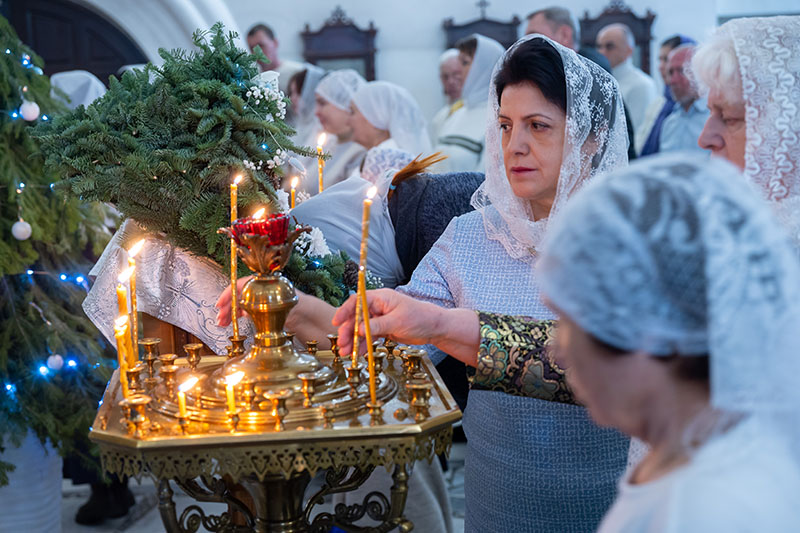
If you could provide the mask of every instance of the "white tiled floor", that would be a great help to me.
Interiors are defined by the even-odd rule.
[[[79,507],[89,498],[89,485],[73,486],[67,479],[64,483],[62,507],[62,533],[157,533],[164,530],[157,508],[156,490],[152,482],[148,480],[143,481],[141,485],[132,479],[129,485],[136,498],[136,504],[126,517],[107,521],[100,526],[79,526],[74,521],[74,517]],[[464,444],[454,444],[451,453],[448,472],[445,473],[453,512],[454,533],[462,533],[464,528],[463,519],[464,511],[463,470]],[[187,506],[197,502],[176,490],[174,498],[178,513]],[[221,508],[220,504],[199,504],[206,510],[218,515]]]

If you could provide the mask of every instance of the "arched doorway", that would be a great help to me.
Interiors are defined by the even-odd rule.
[[[8,7],[9,20],[21,39],[38,53],[45,61],[45,73],[49,75],[63,71],[81,69],[91,72],[104,82],[123,65],[148,62],[146,56],[134,41],[103,16],[71,1],[63,0],[10,0]]]

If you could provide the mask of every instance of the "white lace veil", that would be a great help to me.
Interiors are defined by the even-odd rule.
[[[373,81],[365,84],[353,96],[353,102],[366,119],[376,128],[389,131],[391,137],[396,143],[400,149],[410,152],[416,156],[420,154],[430,154],[431,146],[426,122],[418,105],[411,94],[405,89],[395,84],[384,81]]]
[[[691,153],[676,153],[650,157],[594,181],[573,197],[554,222],[544,244],[536,272],[541,289],[553,305],[595,337],[618,348],[661,356],[675,354],[682,356],[710,355],[711,406],[727,412],[795,414],[800,413],[800,387],[796,384],[800,370],[800,266],[786,234],[762,200],[755,195],[735,167],[724,160]]]
[[[321,79],[315,90],[316,94],[322,97],[328,102],[340,109],[349,112],[352,97],[358,89],[367,82],[359,73],[352,69],[341,69],[329,73]]]
[[[488,237],[500,242],[511,256],[517,259],[532,258],[547,230],[550,218],[559,211],[569,196],[595,175],[627,165],[628,140],[621,96],[616,80],[596,64],[541,35],[535,34],[520,39],[504,54],[494,67],[489,94],[489,110],[486,133],[486,179],[472,197],[472,205],[483,214],[484,224]],[[564,65],[567,100],[566,124],[563,157],[555,199],[548,218],[535,221],[529,203],[514,195],[505,173],[501,143],[501,134],[497,121],[499,106],[494,80],[505,61],[523,45],[533,39],[541,39],[552,45],[559,53]],[[493,216],[488,206],[494,207],[502,219]]]
[[[492,78],[492,70],[504,52],[503,46],[495,40],[479,34],[473,34],[469,36],[477,39],[477,46],[470,69],[464,82],[461,95],[466,107],[475,107],[486,103]]]
[[[781,16],[765,18],[745,18],[730,20],[716,31],[732,39],[738,60],[746,113],[745,177],[763,191],[767,200],[774,202],[779,217],[790,232],[795,244],[800,244],[800,16]]]

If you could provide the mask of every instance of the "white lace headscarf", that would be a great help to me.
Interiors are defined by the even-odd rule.
[[[353,96],[352,102],[370,123],[378,129],[389,131],[390,136],[400,149],[408,151],[416,156],[420,154],[430,155],[431,146],[428,134],[426,121],[417,103],[407,90],[395,84],[384,81],[374,81],[366,83]]]
[[[505,50],[501,44],[494,40],[479,34],[473,34],[468,37],[477,39],[477,45],[473,60],[462,89],[462,98],[467,107],[475,107],[486,103],[492,79],[492,70]]]
[[[322,129],[315,115],[315,94],[317,87],[325,74],[325,70],[311,64],[305,64],[304,69],[306,73],[297,108],[295,112],[294,128],[296,129],[295,141],[301,145],[310,146],[314,144],[316,137]]]
[[[766,199],[776,203],[775,208],[779,217],[787,228],[796,244],[800,245],[800,16],[781,16],[779,17],[734,19],[719,27],[712,40],[731,39],[736,54],[742,86],[742,95],[746,111],[745,177],[762,191]]]
[[[329,103],[342,110],[350,112],[350,105],[353,95],[367,82],[359,73],[352,69],[343,69],[331,72],[323,77],[316,88],[316,94],[322,97]]]
[[[596,175],[626,165],[628,141],[621,96],[616,80],[596,64],[578,55],[573,51],[541,35],[533,34],[520,39],[503,56],[494,68],[489,95],[489,114],[486,133],[486,179],[473,195],[471,205],[482,212],[487,236],[501,243],[510,256],[517,259],[532,259],[547,230],[550,218],[558,212],[571,194]],[[542,39],[554,47],[559,53],[564,65],[567,101],[566,123],[562,162],[554,201],[548,218],[535,221],[529,202],[514,195],[505,172],[498,119],[499,105],[494,80],[505,61],[523,45],[533,39]],[[494,207],[501,217],[502,221],[493,216],[488,206]]]
[[[710,356],[711,406],[727,412],[751,413],[790,410],[796,414],[800,408],[800,285],[800,266],[785,232],[761,199],[754,194],[735,166],[720,158],[711,159],[696,153],[674,153],[647,158],[596,180],[574,196],[558,216],[546,238],[535,274],[543,292],[554,306],[598,339],[623,350],[643,351],[654,356]]]

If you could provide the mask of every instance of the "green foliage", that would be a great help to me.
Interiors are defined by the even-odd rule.
[[[81,108],[38,128],[37,134],[42,143],[49,167],[65,176],[69,189],[81,198],[113,203],[126,218],[130,217],[150,231],[163,233],[172,243],[200,256],[207,256],[224,266],[229,253],[228,240],[215,231],[229,222],[229,186],[236,173],[249,176],[239,187],[240,213],[247,214],[265,205],[277,210],[273,185],[280,173],[279,167],[245,171],[243,161],[271,161],[280,151],[311,155],[315,152],[293,145],[289,138],[293,131],[282,119],[280,100],[250,97],[246,94],[255,83],[250,81],[258,74],[256,61],[261,55],[248,54],[234,46],[235,34],[225,34],[220,23],[207,33],[195,32],[196,52],[160,50],[163,66],[147,65],[143,70],[125,73],[120,81],[111,76],[109,92],[86,109]]]
[[[42,60],[21,43],[6,20],[0,16],[0,108],[4,111],[0,116],[0,388],[0,446],[16,445],[30,428],[43,442],[48,437],[62,454],[73,452],[77,440],[83,440],[82,449],[88,448],[87,434],[114,360],[114,353],[81,310],[85,291],[81,286],[60,280],[56,277],[61,271],[71,276],[87,273],[92,263],[85,258],[100,255],[109,237],[104,225],[105,211],[99,204],[85,204],[51,190],[51,183],[58,183],[57,173],[45,171],[39,145],[31,135],[32,125],[21,118],[13,119],[9,113],[21,105],[23,97],[40,105],[40,115],[52,116],[63,111],[63,107],[51,98],[49,78],[21,65],[22,54],[28,54],[36,67],[42,68]],[[45,377],[38,370],[52,353],[76,360],[76,368],[66,365],[59,371],[49,370]],[[21,242],[12,237],[11,228],[20,215],[32,225],[32,237]],[[8,482],[7,473],[14,467],[0,460],[0,486]],[[28,269],[36,271],[32,276],[25,273]]]

